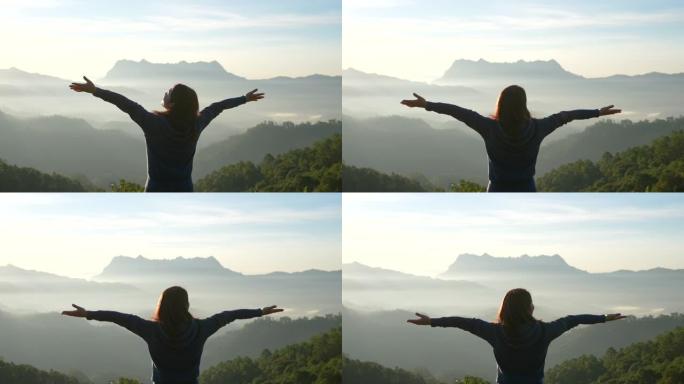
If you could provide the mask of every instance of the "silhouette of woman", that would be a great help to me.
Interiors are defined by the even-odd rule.
[[[101,321],[112,322],[127,329],[140,337],[147,343],[153,364],[153,383],[158,384],[181,383],[194,384],[198,383],[200,361],[205,341],[222,327],[237,319],[248,319],[284,311],[276,306],[271,306],[260,309],[244,309],[222,312],[204,319],[195,319],[189,312],[188,293],[183,287],[174,286],[164,290],[160,297],[152,320],[146,320],[134,315],[110,311],[88,311],[78,305],[72,304],[75,310],[63,311],[63,315]]]
[[[404,100],[400,103],[411,108],[416,107],[451,116],[461,121],[474,130],[484,139],[489,161],[489,179],[488,192],[536,192],[534,177],[538,152],[543,139],[556,129],[574,120],[580,120],[615,114],[622,112],[611,105],[600,109],[564,111],[541,119],[532,118],[527,108],[527,100],[525,91],[521,86],[513,85],[504,89],[499,97],[495,114],[490,119],[473,111],[454,105],[443,103],[430,102],[414,92],[415,100]]]
[[[580,324],[594,324],[626,318],[620,314],[596,315],[573,315],[564,317],[548,323],[533,318],[534,307],[530,293],[526,289],[518,288],[507,292],[501,304],[496,322],[492,323],[472,318],[454,317],[432,318],[416,312],[417,319],[406,320],[407,322],[418,325],[429,325],[433,327],[456,327],[469,332],[487,341],[492,347],[498,367],[497,384],[543,384],[545,358],[549,344],[563,333]]]
[[[199,106],[197,94],[193,89],[183,84],[176,84],[165,93],[162,104],[166,111],[150,112],[138,104],[117,93],[96,87],[88,78],[84,76],[85,83],[71,83],[70,88],[77,92],[86,92],[113,104],[129,115],[132,120],[141,127],[145,136],[147,149],[147,177],[145,192],[193,192],[193,186],[191,177],[196,146],[200,135],[207,125],[224,110],[236,107],[246,103],[264,98],[264,93],[257,93],[257,88],[243,96],[229,99],[214,103],[199,112]]]

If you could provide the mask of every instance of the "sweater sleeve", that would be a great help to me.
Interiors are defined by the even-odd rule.
[[[550,341],[558,337],[567,331],[581,324],[589,324],[604,323],[606,320],[604,315],[591,315],[586,314],[582,315],[570,315],[556,320],[547,324],[547,336]]]
[[[215,118],[224,110],[234,108],[243,104],[247,103],[245,95],[240,97],[226,99],[222,101],[214,103],[205,108],[199,113],[198,120],[198,127],[200,132]]]
[[[152,321],[145,320],[137,316],[130,314],[121,313],[113,311],[88,311],[86,318],[89,320],[94,320],[106,322],[111,322],[123,327],[142,338],[147,340],[152,333]]]
[[[496,337],[496,325],[476,318],[450,317],[444,317],[440,318],[435,318],[431,319],[431,327],[456,327],[471,333],[485,340],[491,345],[493,345]]]
[[[129,115],[132,120],[143,129],[144,132],[147,132],[155,126],[160,118],[160,117],[146,110],[144,107],[120,94],[104,89],[96,88],[96,91],[92,95],[113,104],[122,111]]]
[[[425,110],[448,115],[462,122],[484,137],[492,127],[493,120],[483,116],[474,111],[450,104],[444,103],[427,102]]]
[[[248,319],[262,316],[263,314],[261,309],[238,309],[240,310],[225,311],[214,315],[203,320],[202,321],[207,331],[207,337],[217,331],[224,326],[236,320],[243,319]]]
[[[595,109],[593,110],[579,110],[565,111],[557,113],[542,119],[538,120],[538,125],[544,138],[558,128],[575,120],[584,120],[599,117],[599,110]]]

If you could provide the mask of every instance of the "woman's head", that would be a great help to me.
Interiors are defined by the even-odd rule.
[[[507,331],[513,331],[517,330],[519,326],[531,322],[535,320],[533,316],[534,307],[530,293],[526,290],[522,288],[516,288],[507,292],[502,301],[498,314],[497,322],[503,325]]]
[[[198,115],[199,105],[197,94],[193,89],[183,84],[176,84],[165,93],[162,102],[165,111],[159,113],[169,118],[173,127],[180,130],[194,128],[194,123]]]
[[[494,117],[506,131],[514,134],[518,133],[521,126],[529,121],[531,117],[530,113],[527,107],[526,91],[521,87],[516,85],[511,85],[502,91],[498,99],[496,111]]]
[[[160,296],[158,302],[157,307],[153,316],[153,320],[158,322],[166,333],[173,335],[177,335],[183,332],[186,328],[188,324],[192,319],[192,315],[189,312],[189,304],[188,293],[184,288],[177,286],[173,286],[164,290]]]

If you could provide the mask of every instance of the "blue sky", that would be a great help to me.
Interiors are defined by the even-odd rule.
[[[348,194],[343,197],[343,263],[356,261],[373,266],[388,268],[421,275],[435,275],[444,272],[460,253],[489,254],[500,257],[547,254],[560,254],[570,265],[593,272],[603,272],[624,269],[640,270],[657,267],[684,268],[684,252],[680,243],[684,235],[684,197],[680,194],[581,194],[493,195],[470,194],[456,196],[448,194]]]
[[[154,62],[207,61],[218,60],[228,71],[250,78],[264,78],[282,75],[299,76],[317,73],[339,75],[341,58],[341,0],[270,0],[192,1],[169,0],[131,1],[35,0],[30,1],[0,0],[0,34],[14,37],[3,41],[3,54],[0,58],[0,68],[17,67],[24,70],[75,79],[82,72],[93,73],[93,77],[102,77],[117,59],[146,60]]]
[[[491,61],[543,60],[556,59],[568,70],[589,77],[605,76],[615,74],[635,74],[657,71],[671,73],[684,72],[684,3],[680,1],[615,0],[599,1],[579,0],[575,1],[539,0],[507,1],[500,0],[466,1],[432,0],[429,4],[418,0],[345,0],[343,12],[344,34],[343,66],[416,80],[429,81],[439,78],[455,59],[463,58],[476,60],[482,58]]]
[[[0,204],[3,219],[0,225],[0,265],[12,264],[23,268],[39,270],[68,276],[89,278],[100,272],[112,257],[119,255],[135,256],[142,255],[149,258],[202,257],[214,256],[226,267],[248,274],[282,271],[298,271],[314,268],[330,270],[340,269],[341,249],[340,198],[339,194],[223,194],[150,196],[146,195],[92,194],[81,195],[11,194],[3,195]]]

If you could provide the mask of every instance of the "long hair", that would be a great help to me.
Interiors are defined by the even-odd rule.
[[[176,336],[182,333],[187,327],[193,318],[189,311],[189,302],[187,290],[179,286],[172,286],[163,291],[159,298],[157,306],[152,318],[154,321],[158,322],[164,331],[171,336]]]
[[[186,140],[197,140],[199,136],[195,129],[195,123],[198,116],[199,106],[197,93],[191,88],[183,84],[176,84],[171,89],[169,95],[172,106],[164,111],[157,111],[157,115],[165,116],[169,121],[172,127],[177,133],[179,138]]]
[[[527,106],[527,99],[525,90],[521,87],[517,85],[512,85],[505,88],[501,93],[498,100],[496,111],[493,117],[497,120],[504,130],[515,136],[519,134],[521,126],[525,123],[529,122],[531,116]]]
[[[526,290],[522,288],[517,288],[508,291],[502,301],[497,318],[497,323],[502,324],[506,332],[510,334],[514,334],[518,330],[521,325],[535,321],[535,319],[532,314],[533,308],[531,294]]]

